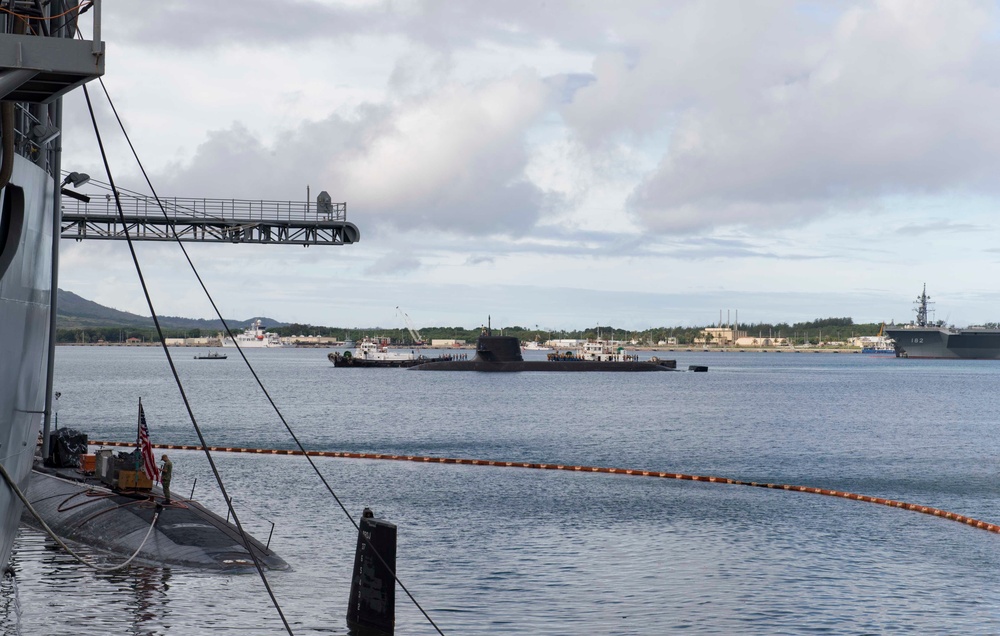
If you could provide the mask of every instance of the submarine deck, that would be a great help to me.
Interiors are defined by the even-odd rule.
[[[44,467],[37,465],[29,477],[28,500],[53,531],[63,539],[126,557],[130,556],[142,547],[136,559],[148,565],[231,571],[253,569],[253,559],[244,545],[237,527],[193,500],[173,498],[170,504],[164,506],[162,491],[158,488],[146,493],[117,492],[76,469]],[[288,570],[288,564],[267,547],[248,535],[248,541],[261,565],[273,570]],[[163,506],[156,526],[143,546],[143,542],[158,506]],[[38,528],[37,520],[25,509],[21,521]]]

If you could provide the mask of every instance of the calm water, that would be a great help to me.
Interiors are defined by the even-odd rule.
[[[655,634],[678,631],[702,634],[844,633],[1000,633],[1000,536],[925,515],[828,497],[732,486],[610,475],[320,458],[317,463],[353,515],[367,505],[399,527],[399,576],[447,634]],[[678,365],[708,364],[710,373],[590,374],[468,374],[332,368],[323,349],[249,350],[247,354],[307,448],[634,467],[833,488],[934,506],[991,522],[1000,522],[997,415],[1000,410],[1000,363],[902,360],[856,355],[677,352]],[[124,574],[104,575],[79,567],[35,531],[22,530],[16,548],[18,618],[11,588],[0,589],[0,620],[9,634],[19,624],[23,634],[276,634],[284,631],[257,575],[221,575],[174,569],[134,568]],[[216,460],[246,526],[265,540],[274,521],[272,545],[294,568],[268,577],[296,634],[342,634],[356,533],[302,458],[217,454]],[[58,349],[59,424],[87,431],[92,439],[135,439],[136,402],[141,395],[154,442],[197,443],[159,349],[62,347]],[[196,349],[172,349],[199,422],[211,444],[289,448],[292,442],[239,360],[195,361]],[[225,509],[202,453],[173,451],[175,491],[187,495],[196,479],[195,496],[218,511]],[[435,633],[397,590],[397,634]]]

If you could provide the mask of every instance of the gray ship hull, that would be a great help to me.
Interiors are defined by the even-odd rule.
[[[100,2],[91,14],[94,40],[75,39],[81,7],[66,0],[55,0],[41,4],[6,3],[6,18],[0,22],[0,137],[0,338],[0,461],[16,486],[24,491],[28,484],[38,434],[51,399],[46,388],[51,358],[49,346],[55,267],[53,237],[60,170],[62,122],[61,95],[103,74],[104,49],[100,39]],[[6,483],[0,487],[0,566],[6,565],[20,518],[21,503]]]
[[[908,328],[886,329],[886,335],[894,340],[897,357],[936,359],[982,359],[987,360],[1000,359],[1000,330],[992,329],[972,329],[956,330],[941,328],[924,327],[926,328]]]
[[[0,373],[0,460],[22,490],[26,490],[45,406],[52,253],[52,216],[54,192],[53,177],[21,156],[15,156],[14,171],[9,185],[3,189],[3,211],[0,215]],[[5,483],[0,489],[0,566],[6,563],[20,518],[21,503]]]

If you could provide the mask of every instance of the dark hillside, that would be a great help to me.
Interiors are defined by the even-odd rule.
[[[74,293],[59,288],[57,298],[57,329],[74,329],[103,327],[136,328],[144,329],[153,327],[152,318],[106,307],[81,297]],[[168,316],[160,316],[159,320],[163,329],[181,329],[186,330],[199,329],[207,332],[221,331],[222,325],[220,320],[198,319]],[[255,318],[241,320],[227,319],[231,329],[242,329],[250,325]],[[262,325],[267,328],[281,326],[286,324],[269,318],[261,317]]]

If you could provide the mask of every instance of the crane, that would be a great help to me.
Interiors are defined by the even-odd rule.
[[[425,344],[424,339],[414,325],[408,315],[397,306],[396,309],[402,316],[413,341],[415,345],[419,346]]]

